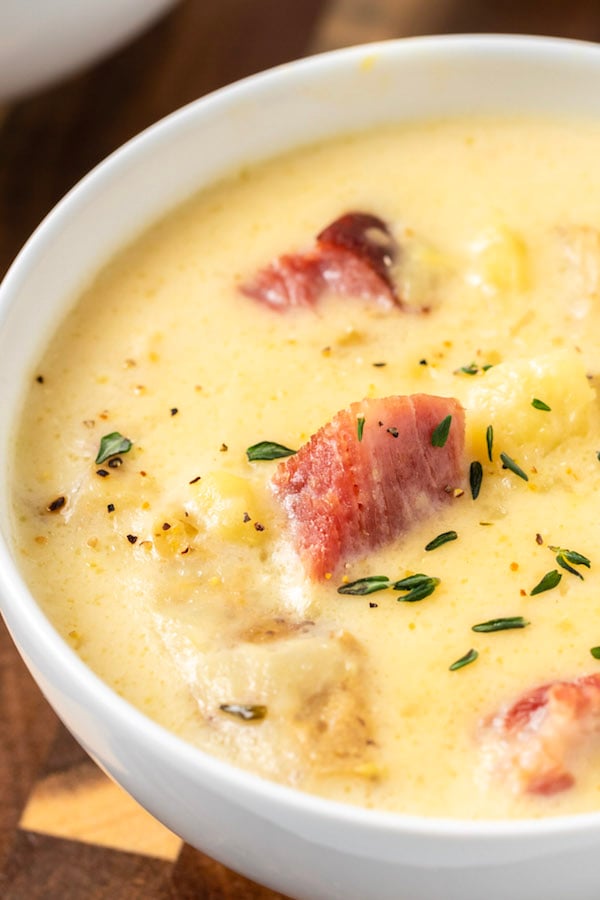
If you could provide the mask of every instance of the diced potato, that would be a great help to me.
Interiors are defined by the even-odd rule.
[[[198,483],[190,486],[194,497],[185,505],[198,527],[205,529],[221,539],[244,543],[255,544],[264,539],[264,527],[257,500],[251,484],[247,479],[225,471],[217,471],[206,474]]]
[[[157,552],[164,558],[186,554],[191,547],[198,530],[192,523],[189,516],[185,516],[185,511],[182,509],[162,516],[154,522],[152,539]]]
[[[562,294],[569,314],[576,319],[584,319],[598,300],[600,289],[600,232],[595,228],[588,226],[570,226],[559,229],[558,234],[562,252],[559,257]]]
[[[496,226],[488,230],[472,244],[473,262],[468,274],[468,280],[490,293],[526,290],[529,285],[529,263],[527,246],[518,234],[505,226]]]
[[[502,451],[518,457],[520,451],[524,450],[531,454],[532,449],[544,456],[569,436],[585,433],[589,426],[589,419],[595,393],[588,380],[582,359],[576,352],[560,350],[540,357],[497,365],[475,380],[466,400],[467,416],[467,441],[474,456],[480,459],[486,458],[486,430],[489,425],[493,425],[496,453]],[[541,410],[532,405],[534,400],[540,401],[550,407],[550,411]]]
[[[400,259],[395,276],[398,286],[398,293],[404,303],[416,310],[428,310],[438,307],[442,299],[444,286],[454,272],[450,258],[427,242],[410,232],[401,238],[401,250]]]

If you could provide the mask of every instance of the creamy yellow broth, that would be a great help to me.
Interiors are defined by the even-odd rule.
[[[187,741],[267,777],[333,798],[381,809],[463,817],[539,816],[600,808],[599,746],[591,739],[572,762],[577,785],[550,798],[519,794],[483,766],[477,733],[480,721],[537,684],[600,671],[589,650],[600,643],[600,461],[600,418],[593,378],[600,358],[600,127],[597,123],[470,119],[388,128],[309,148],[245,172],[197,196],[144,234],[100,272],[51,342],[31,382],[17,436],[14,469],[16,541],[26,579],[54,624],[87,663],[120,694]],[[288,539],[285,519],[268,486],[277,462],[247,462],[245,448],[265,438],[296,448],[339,410],[362,398],[415,392],[458,397],[467,408],[467,461],[480,460],[484,477],[477,501],[467,492],[393,544],[349,563],[328,582],[308,583]],[[404,251],[394,275],[411,304],[432,306],[429,315],[381,310],[366,300],[328,296],[312,309],[277,313],[238,293],[239,282],[282,253],[308,249],[321,228],[348,210],[368,210],[388,222]],[[338,595],[341,581],[379,573],[397,579],[416,571],[441,578],[436,592],[418,604],[400,603],[391,590],[364,597]],[[574,549],[592,560],[582,580],[566,572],[556,588],[531,597],[531,590],[556,563],[548,544]],[[116,430],[134,441],[118,469],[94,463],[101,437]],[[523,629],[476,635],[471,626],[496,617],[518,615],[532,623]],[[264,705],[266,718],[248,722],[219,710],[224,703]],[[527,471],[528,483],[500,465],[502,450]],[[448,667],[472,647],[480,653],[475,663],[453,672]],[[425,544],[450,529],[459,539],[426,553]],[[485,431],[494,425],[493,463],[486,458]],[[63,495],[67,502],[54,513],[46,507]],[[533,397],[552,407],[550,412],[531,407]],[[475,362],[476,375],[459,371]]]

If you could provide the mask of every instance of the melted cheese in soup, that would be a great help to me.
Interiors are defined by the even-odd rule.
[[[480,817],[539,816],[600,808],[600,785],[594,711],[568,706],[575,736],[562,762],[574,777],[556,790],[534,790],[505,745],[504,726],[492,717],[538,687],[600,673],[590,649],[600,644],[600,417],[595,386],[600,356],[600,127],[597,123],[467,119],[391,127],[309,148],[254,168],[197,196],[153,227],[106,266],[87,289],[52,340],[32,379],[17,436],[14,466],[15,542],[27,582],[62,635],[108,684],[155,720],[212,754],[291,786],[370,807],[436,816]],[[355,400],[417,393],[457,398],[466,409],[465,489],[397,539],[343,565],[324,581],[308,580],[293,546],[285,513],[269,486],[278,461],[247,461],[246,448],[266,439],[295,449]],[[277,311],[241,293],[239,285],[283,254],[309,251],[322,228],[353,209],[372,213],[386,222],[400,249],[391,274],[410,311],[328,291],[312,306]],[[432,593],[415,603],[390,588],[367,595],[339,594],[337,587],[374,574],[395,581],[416,573],[440,579]],[[133,444],[96,464],[101,438],[116,432]],[[515,616],[523,627],[473,632],[474,625]],[[480,493],[474,500],[468,474],[472,461],[482,464]],[[563,753],[560,738],[543,736],[543,753]],[[431,540],[448,531],[458,537],[426,551]],[[460,668],[449,667],[472,649],[478,657]]]

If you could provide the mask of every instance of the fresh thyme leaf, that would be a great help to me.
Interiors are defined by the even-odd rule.
[[[486,430],[486,439],[488,458],[491,463],[493,460],[493,443],[494,435],[493,426],[489,425]]]
[[[537,398],[534,398],[531,403],[532,407],[538,410],[545,411],[551,411],[551,407],[549,406],[543,401]]]
[[[358,441],[361,442],[362,440],[365,422],[365,417],[361,415],[357,419],[357,431]]]
[[[431,439],[431,445],[435,447],[443,447],[445,444],[448,438],[452,420],[452,415],[448,415],[437,425],[432,434]]]
[[[562,576],[556,569],[547,573],[535,587],[530,592],[530,597],[552,589],[558,585],[561,580]]]
[[[490,364],[480,366],[474,362],[472,362],[468,365],[462,366],[455,370],[455,374],[462,373],[468,375],[473,376],[481,372],[485,372],[494,366]]]
[[[246,453],[248,461],[270,460],[282,458],[294,455],[297,451],[293,450],[275,442],[267,441],[263,441],[247,448]]]
[[[503,464],[503,468],[509,469],[510,470],[519,477],[528,482],[528,476],[514,460],[505,453],[501,453],[500,458]]]
[[[267,707],[264,705],[249,705],[233,703],[229,704],[221,704],[218,708],[222,711],[246,721],[257,720],[261,720],[265,718],[267,714]]]
[[[429,576],[422,574],[417,574],[400,580],[392,586],[393,590],[407,591],[408,592],[396,598],[398,601],[407,602],[416,602],[421,600],[432,594],[440,582],[439,578]]]
[[[494,619],[472,626],[472,630],[476,632],[481,632],[485,633],[506,630],[523,628],[531,623],[520,616],[514,616]]]
[[[449,666],[449,670],[453,671],[457,670],[474,662],[478,657],[478,652],[474,649],[470,649],[466,654],[457,660]]]
[[[337,590],[339,594],[354,595],[367,595],[382,590],[386,589],[391,586],[391,581],[385,576],[368,576],[346,584],[341,585]]]
[[[113,432],[103,436],[101,439],[97,456],[95,460],[95,464],[100,464],[109,458],[118,454],[123,454],[129,452],[132,446],[132,441],[122,435],[118,432]]]
[[[548,549],[557,554],[555,558],[559,566],[583,580],[583,576],[580,572],[573,568],[573,565],[582,565],[588,568],[592,567],[589,559],[576,551],[549,545]]]
[[[473,461],[470,466],[469,477],[471,491],[473,500],[476,500],[480,492],[483,475],[483,471],[481,463],[477,461]]]
[[[456,531],[452,530],[440,534],[428,543],[425,547],[425,551],[431,551],[436,549],[446,543],[457,540],[458,536]]]
[[[590,649],[590,651],[591,655],[596,659],[600,659],[600,646],[597,646]]]

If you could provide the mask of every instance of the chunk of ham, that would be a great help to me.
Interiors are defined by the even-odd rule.
[[[314,247],[307,253],[283,254],[240,285],[242,293],[278,310],[301,306],[312,308],[325,291],[344,296],[355,296],[374,301],[383,308],[401,305],[391,277],[391,269],[397,255],[397,245],[386,223],[370,213],[350,212],[337,219],[318,234]]]
[[[600,674],[594,674],[569,681],[556,681],[538,687],[520,697],[513,705],[502,710],[483,726],[482,737],[485,766],[489,772],[506,776],[516,791],[541,795],[552,795],[569,788],[576,782],[570,767],[572,754],[595,732],[600,731]]]
[[[293,542],[308,575],[317,580],[334,573],[341,564],[394,540],[420,521],[454,499],[454,490],[464,481],[464,410],[455,399],[419,394],[358,401],[340,412],[324,426],[293,456],[280,463],[272,480],[272,485],[288,516]],[[448,438],[443,447],[432,446],[432,433],[447,416],[452,416]],[[358,423],[362,418],[365,423],[360,437]]]

